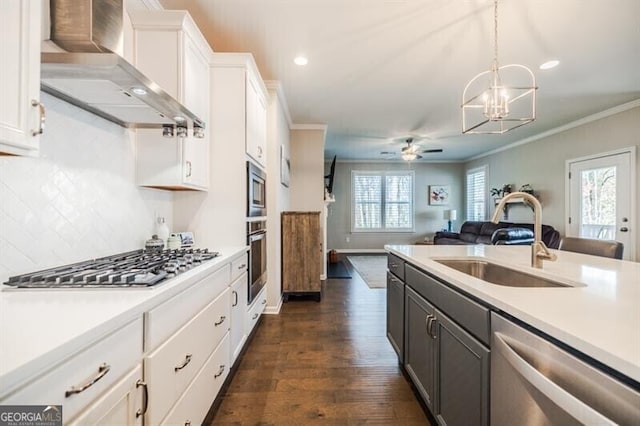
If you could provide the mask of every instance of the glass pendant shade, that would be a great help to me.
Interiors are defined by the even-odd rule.
[[[535,103],[537,86],[533,72],[524,65],[514,64],[502,66],[498,66],[498,13],[497,0],[494,0],[494,56],[491,69],[475,76],[464,88],[462,99],[462,134],[501,134],[534,121],[536,116]]]

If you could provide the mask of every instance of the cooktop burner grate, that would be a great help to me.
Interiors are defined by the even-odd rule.
[[[207,261],[219,256],[219,252],[210,252],[206,249],[179,249],[159,251],[138,250],[58,267],[27,274],[11,277],[4,284],[18,288],[96,288],[149,287]]]

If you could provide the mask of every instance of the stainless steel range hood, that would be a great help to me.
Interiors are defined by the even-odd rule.
[[[41,57],[41,86],[42,90],[124,127],[137,128],[160,128],[166,125],[195,128],[194,134],[201,137],[206,123],[199,118],[115,52],[122,51],[123,37],[123,0],[51,0],[51,40],[65,52],[42,52]]]

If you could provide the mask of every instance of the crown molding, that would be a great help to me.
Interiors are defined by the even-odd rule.
[[[164,10],[164,8],[160,3],[158,0],[140,0],[148,10]]]
[[[322,130],[326,132],[327,128],[327,124],[292,124],[290,128],[292,129],[290,130]]]
[[[611,108],[582,118],[552,129],[507,145],[470,158],[461,161],[467,162],[482,158],[510,149],[544,138],[596,121],[608,117],[640,106],[640,99],[637,99]]]
[[[323,140],[327,141],[326,140],[327,128],[329,127],[325,124],[293,124],[290,126],[290,130],[319,130],[323,132]]]
[[[280,80],[265,80],[264,82],[267,89],[275,92],[277,97],[284,112],[290,130],[293,125],[287,101],[284,92],[283,86]]]
[[[343,159],[337,158],[336,161],[338,163],[370,163],[375,164],[379,163],[384,164],[395,163],[393,164],[416,165],[446,164],[461,164],[465,161],[451,160],[430,160],[426,161],[416,160],[411,162],[400,159],[370,159],[372,160],[364,159]],[[332,158],[325,158],[325,163],[330,163],[332,160]]]

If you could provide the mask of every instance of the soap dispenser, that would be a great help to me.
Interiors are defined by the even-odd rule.
[[[158,238],[162,240],[165,244],[166,247],[167,240],[170,234],[168,226],[165,221],[165,217],[158,217],[157,221],[156,232]]]

